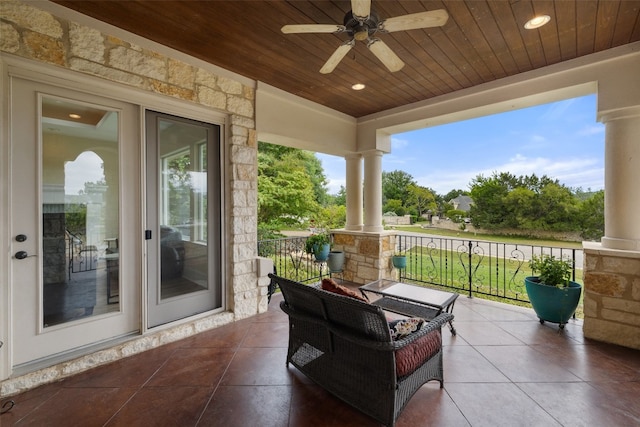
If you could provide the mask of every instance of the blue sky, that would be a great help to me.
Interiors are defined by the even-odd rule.
[[[596,190],[604,189],[604,125],[596,121],[596,95],[591,95],[514,111],[395,135],[392,138],[392,151],[382,157],[382,169],[387,172],[401,170],[410,174],[419,185],[431,188],[443,195],[454,189],[468,190],[471,180],[478,175],[490,176],[494,172],[510,172],[517,176],[535,174],[539,176],[546,175],[569,187]],[[317,154],[322,163],[329,182],[329,193],[335,194],[345,182],[345,160],[339,157]]]

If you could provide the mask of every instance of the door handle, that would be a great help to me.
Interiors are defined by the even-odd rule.
[[[15,253],[14,257],[19,260],[21,260],[26,258],[29,256],[27,252],[25,251],[19,251]],[[31,255],[34,256],[36,255]]]

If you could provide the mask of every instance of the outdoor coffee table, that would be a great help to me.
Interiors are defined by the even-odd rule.
[[[379,306],[385,310],[408,316],[420,317],[430,321],[443,312],[452,313],[458,294],[426,288],[421,286],[404,283],[386,279],[381,279],[359,287],[363,296],[368,299],[367,292],[381,296],[382,297],[372,302],[372,304]],[[451,334],[456,336],[456,331],[452,324],[452,319],[449,323]]]

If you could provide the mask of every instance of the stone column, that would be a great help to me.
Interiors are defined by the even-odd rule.
[[[363,231],[368,232],[379,232],[383,231],[382,220],[382,166],[381,168],[382,151],[378,150],[373,150],[364,153],[364,224]]]
[[[640,106],[617,110],[602,115],[601,120],[606,125],[605,144],[605,235],[602,239],[602,246],[606,248],[636,251],[640,251],[640,193],[638,185],[640,184]]]
[[[583,331],[586,338],[607,342],[640,350],[640,192],[638,188],[640,181],[640,106],[635,106],[613,110],[602,114],[599,118],[606,125],[605,144],[605,234],[600,243],[583,242],[585,258],[584,267],[584,318]]]
[[[345,156],[346,162],[346,208],[347,206],[345,230],[361,231],[363,228],[363,197],[362,174],[362,157],[359,153]]]

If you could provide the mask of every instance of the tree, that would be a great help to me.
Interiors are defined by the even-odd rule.
[[[409,197],[408,202],[411,207],[415,208],[418,218],[429,210],[435,211],[437,208],[436,198],[432,191],[424,187],[412,184],[408,186]]]
[[[456,223],[462,223],[467,213],[465,211],[452,209],[446,212],[446,216],[452,221]]]
[[[584,239],[597,240],[604,236],[604,191],[600,189],[600,191],[593,193],[591,197],[583,201],[580,205],[579,210],[579,214],[581,226],[581,234]]]
[[[330,205],[319,210],[316,216],[316,221],[328,228],[344,228],[346,221],[346,205]]]
[[[417,185],[412,176],[404,171],[397,170],[390,172],[382,172],[382,182],[383,204],[392,199],[401,201],[402,206],[406,206],[410,196],[409,189],[409,185]]]
[[[191,156],[188,154],[184,154],[170,160],[166,172],[168,176],[167,184],[168,194],[169,218],[163,218],[164,223],[169,225],[184,224],[191,218],[191,208],[193,187],[191,171]]]
[[[543,186],[538,197],[539,209],[541,216],[538,228],[558,231],[577,230],[580,225],[578,214],[578,201],[568,188],[555,182],[551,182]]]
[[[267,224],[276,222],[292,224],[299,223],[301,219],[313,215],[319,208],[317,188],[319,180],[310,176],[309,170],[318,167],[313,161],[305,162],[310,159],[308,153],[301,155],[301,151],[267,144],[260,143],[258,158],[258,219],[259,223]]]
[[[399,216],[404,216],[406,213],[406,208],[402,205],[402,201],[400,200],[392,199],[388,199],[386,203],[384,204],[383,209],[383,213],[387,213],[392,212]]]
[[[325,206],[329,201],[327,186],[327,180],[321,163],[314,153],[294,148],[261,142],[259,142],[258,149],[258,157],[259,167],[261,162],[268,167],[273,167],[275,161],[285,159],[303,168],[307,175],[305,180],[310,182],[312,186],[314,194],[313,199],[318,203]]]
[[[345,187],[341,185],[339,190],[337,194],[335,195],[333,200],[333,204],[341,206],[346,206],[346,191]]]
[[[504,218],[503,223],[504,227],[531,229],[535,228],[535,221],[540,218],[535,208],[536,202],[536,195],[534,191],[524,187],[518,187],[509,192],[505,197],[504,202],[504,206],[507,214]]]
[[[546,176],[538,177],[534,175],[516,177],[509,173],[494,173],[489,179],[479,175],[473,181],[471,187],[471,196],[474,201],[471,211],[471,217],[474,225],[488,229],[505,228],[519,228],[527,230],[543,230],[566,231],[576,230],[580,223],[577,216],[578,208],[578,201],[569,188]]]
[[[472,180],[470,193],[474,203],[471,207],[470,214],[474,226],[483,228],[492,229],[503,227],[507,213],[504,200],[510,190],[510,179],[505,180],[501,176],[495,173],[489,178],[479,175]]]

